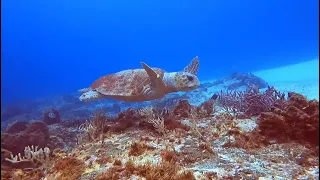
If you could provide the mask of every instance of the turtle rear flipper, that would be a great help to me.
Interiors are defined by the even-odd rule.
[[[157,96],[163,95],[163,97],[166,93],[166,85],[162,78],[161,78],[159,74],[158,74],[151,68],[146,64],[142,62],[141,63],[143,67],[147,73],[149,77],[151,82],[150,89],[145,92],[145,94]]]

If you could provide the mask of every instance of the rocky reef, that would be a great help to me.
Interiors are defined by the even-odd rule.
[[[284,93],[277,90],[251,75],[232,75],[232,80],[244,78],[245,87],[229,88],[222,90],[219,85],[215,82],[204,84],[196,91],[180,94],[171,94],[162,99],[141,103],[126,103],[110,100],[81,103],[72,95],[63,96],[54,100],[55,107],[47,101],[32,102],[34,109],[10,106],[4,109],[3,117],[8,118],[2,122],[7,126],[2,130],[1,139],[1,179],[44,179],[49,180],[59,179],[63,180],[78,179],[82,180],[93,179],[135,179],[158,180],[229,179],[319,179],[319,102],[315,100],[309,100],[302,95],[294,92]],[[217,86],[220,87],[215,91],[210,90]],[[25,118],[16,119],[21,116]]]

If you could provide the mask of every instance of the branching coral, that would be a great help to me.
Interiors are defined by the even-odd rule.
[[[48,144],[50,136],[49,129],[47,125],[43,122],[39,121],[35,121],[30,124],[28,123],[24,125],[28,127],[23,127],[24,130],[13,133],[2,133],[1,136],[1,148],[5,149],[12,152],[14,154],[23,153],[26,146],[28,146],[32,145],[37,146],[43,148],[47,146],[51,148]],[[14,131],[12,128],[10,132]]]
[[[153,125],[154,129],[159,133],[163,135],[163,133],[164,135],[166,130],[164,122],[164,117],[163,117],[158,113],[157,112],[153,107],[148,107],[139,110],[139,113],[143,118],[144,116],[143,121],[144,121]]]
[[[297,142],[310,148],[318,152],[319,142],[319,102],[315,100],[308,101],[303,95],[292,92],[288,93],[288,99],[284,99],[284,95],[269,93],[271,92],[276,93],[271,89],[263,94],[268,98],[276,96],[277,97],[282,97],[278,99],[273,99],[269,101],[260,107],[260,111],[254,111],[256,112],[260,112],[257,122],[257,127],[252,133],[240,133],[229,131],[228,134],[231,133],[236,140],[235,142],[225,144],[225,147],[240,147],[245,149],[259,147],[266,145],[275,140],[279,143]]]
[[[5,160],[10,162],[14,164],[14,167],[25,168],[31,168],[45,163],[45,161],[49,161],[50,159],[50,149],[47,147],[38,149],[37,145],[35,148],[32,144],[31,148],[30,146],[25,147],[24,152],[24,156],[22,156],[19,152],[18,155],[12,156],[14,155],[10,154],[11,158],[5,158]]]
[[[86,135],[89,141],[94,141],[101,137],[101,135],[103,135],[105,131],[105,129],[107,125],[107,119],[105,116],[103,111],[101,110],[102,111],[97,111],[91,118],[91,120],[87,120],[82,124],[79,126],[79,130],[86,133]],[[79,138],[77,139],[83,139],[82,135],[81,135],[77,137]]]
[[[185,130],[189,130],[189,127],[183,124],[179,121],[177,116],[175,115],[173,111],[166,109],[164,109],[160,110],[153,107],[147,107],[142,109],[141,110],[140,108],[139,113],[142,118],[142,122],[141,125],[146,125],[147,127],[155,129],[158,133],[164,135],[167,131],[165,130],[181,129]]]
[[[250,86],[246,91],[236,91],[238,90],[222,92],[218,93],[219,98],[217,100],[218,105],[222,107],[226,111],[230,113],[238,114],[242,113],[247,116],[253,116],[258,115],[262,112],[266,112],[271,110],[274,108],[282,108],[285,100],[285,94],[281,93],[274,88],[270,87],[264,92],[260,92],[258,88],[254,86]]]

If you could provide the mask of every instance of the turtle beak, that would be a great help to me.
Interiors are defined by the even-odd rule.
[[[80,101],[85,101],[85,99],[83,95],[82,94],[79,98]]]
[[[200,82],[198,78],[195,78],[194,81],[193,86],[197,87],[198,86],[200,85]]]
[[[195,84],[197,86],[201,85],[200,84],[200,81],[198,79]]]

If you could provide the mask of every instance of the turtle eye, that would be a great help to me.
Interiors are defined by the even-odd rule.
[[[194,78],[191,76],[189,76],[187,77],[189,81],[193,81]]]

